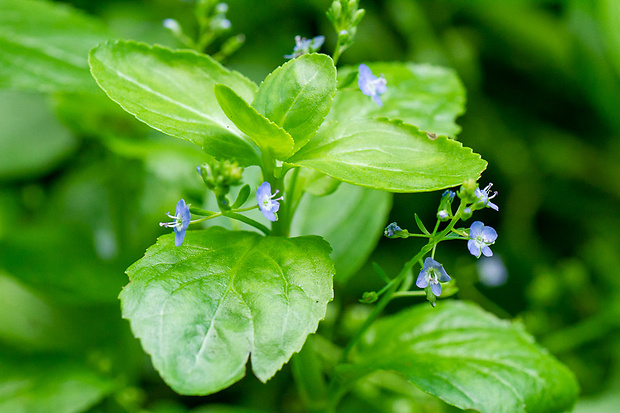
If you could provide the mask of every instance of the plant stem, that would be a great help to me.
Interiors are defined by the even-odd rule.
[[[267,227],[260,223],[246,216],[229,211],[227,211],[222,213],[222,215],[243,222],[256,228],[263,232],[265,235],[269,235],[271,232]]]
[[[421,251],[408,261],[407,261],[398,275],[392,282],[381,298],[377,303],[360,328],[347,344],[340,357],[339,363],[345,363],[350,352],[357,343],[391,300],[394,294],[408,273],[421,258],[432,249],[432,242],[423,247]]]

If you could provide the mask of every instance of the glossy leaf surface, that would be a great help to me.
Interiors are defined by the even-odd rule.
[[[214,94],[214,84],[226,84],[246,101],[251,101],[257,88],[255,84],[237,72],[228,70],[209,56],[186,50],[175,51],[159,46],[152,46],[130,41],[116,41],[103,44],[92,50],[90,56],[91,72],[103,90],[126,110],[152,127],[170,135],[195,143],[217,159],[225,159],[233,157],[243,165],[257,164],[258,158],[255,145],[240,132],[221,110]]]
[[[350,379],[378,369],[393,370],[404,374],[413,384],[455,406],[487,413],[563,412],[570,410],[578,395],[578,386],[574,375],[545,350],[534,343],[534,339],[524,331],[521,325],[498,319],[473,304],[451,301],[439,301],[436,309],[424,304],[378,321],[368,332],[360,344],[354,365],[344,366],[341,372]]]
[[[230,232],[217,226],[203,231],[188,231],[181,247],[175,247],[173,234],[161,237],[156,245],[149,248],[145,256],[127,270],[131,282],[121,293],[123,316],[129,319],[134,334],[141,339],[143,347],[151,356],[156,369],[173,389],[182,394],[209,394],[227,387],[244,376],[246,363],[250,352],[254,374],[263,382],[272,377],[292,355],[302,347],[307,335],[315,331],[319,320],[324,317],[327,303],[332,297],[333,262],[329,259],[330,246],[319,237],[304,237],[288,239],[277,237],[266,237],[250,232]]]
[[[232,89],[225,85],[219,84],[215,86],[215,95],[221,108],[229,119],[239,128],[239,130],[249,136],[263,152],[272,153],[277,159],[285,159],[292,153],[294,142],[291,136],[283,129],[266,118],[235,93]]]
[[[295,142],[295,151],[307,143],[316,133],[329,111],[336,88],[336,70],[332,60],[329,56],[321,54],[306,54],[288,62],[271,73],[263,82],[260,87],[252,106],[269,119],[285,129],[293,138]]]
[[[468,148],[463,147],[461,143],[444,137],[430,139],[427,134],[410,125],[384,119],[352,119],[348,121],[327,123],[312,141],[289,159],[290,163],[309,167],[351,184],[395,192],[415,192],[436,190],[459,185],[468,178],[476,179],[486,167],[486,162]]]
[[[370,97],[363,94],[357,87],[357,83],[343,90],[339,90],[336,94],[328,120],[347,120],[353,118],[369,118],[386,117],[392,119],[397,119],[416,126],[421,130],[441,135],[456,136],[461,128],[455,123],[455,119],[464,112],[465,90],[454,70],[428,65],[417,65],[410,63],[368,63],[369,67],[377,77],[382,73],[387,81],[387,91],[381,95],[383,106],[378,106]],[[339,70],[339,79],[344,79],[352,73],[358,71],[357,67],[350,67]]]

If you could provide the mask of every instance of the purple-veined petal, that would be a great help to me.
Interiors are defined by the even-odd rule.
[[[436,283],[431,283],[431,290],[434,295],[438,297],[441,295],[441,286],[439,283],[435,284]]]

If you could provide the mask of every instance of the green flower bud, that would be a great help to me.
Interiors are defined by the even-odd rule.
[[[473,179],[468,179],[463,183],[458,192],[459,198],[468,203],[474,203],[477,199],[475,192],[478,187],[477,182]]]
[[[372,291],[370,292],[365,292],[360,302],[365,303],[372,303],[378,300],[378,295],[376,292]]]
[[[332,2],[332,3],[330,11],[334,19],[339,19],[341,15],[342,10],[342,6],[338,0],[336,0]]]
[[[358,26],[365,15],[365,10],[363,9],[359,9],[361,10],[357,10],[357,11],[353,17],[352,22],[352,26],[354,27]]]

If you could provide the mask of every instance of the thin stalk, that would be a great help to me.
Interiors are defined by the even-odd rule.
[[[394,278],[391,284],[379,301],[377,303],[360,328],[350,340],[341,355],[339,363],[345,363],[350,352],[366,331],[374,322],[391,300],[393,295],[401,284],[403,280],[409,272],[419,260],[422,257],[432,248],[432,244],[429,243],[417,254],[413,258],[406,262],[403,268],[396,278]]]
[[[243,222],[256,228],[263,232],[266,235],[270,235],[271,231],[267,227],[260,223],[250,218],[240,214],[234,212],[229,211],[222,213],[222,215],[239,221]]]

